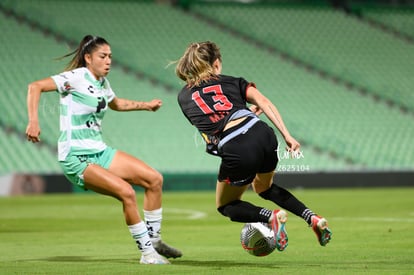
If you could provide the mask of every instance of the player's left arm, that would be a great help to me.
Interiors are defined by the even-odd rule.
[[[278,130],[282,135],[285,141],[288,146],[288,151],[296,151],[300,149],[300,145],[298,141],[291,136],[287,128],[284,123],[282,118],[278,110],[275,105],[256,88],[252,86],[250,86],[247,91],[247,100],[248,102],[257,106],[268,118]]]
[[[264,112],[257,106],[252,104],[249,108],[250,110],[251,111],[256,115],[258,116],[262,114]]]
[[[115,97],[109,104],[109,106],[112,110],[119,111],[137,111],[141,110],[152,111],[157,111],[162,105],[162,101],[159,99],[154,99],[148,102],[131,100],[122,98]]]

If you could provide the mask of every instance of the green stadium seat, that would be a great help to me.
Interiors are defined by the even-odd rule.
[[[121,2],[101,1],[84,3],[80,1],[19,1],[3,0],[0,6],[8,8],[72,43],[76,43],[86,34],[83,26],[88,25],[88,33],[102,35],[111,43],[115,64],[108,78],[117,96],[140,100],[163,99],[163,106],[158,112],[108,113],[103,125],[104,137],[108,144],[138,157],[162,172],[173,173],[199,172],[215,173],[220,159],[204,154],[204,146],[196,130],[188,124],[177,105],[176,96],[182,84],[174,74],[174,66],[164,67],[172,60],[178,59],[187,45],[194,41],[211,40],[219,43],[223,56],[223,73],[242,76],[251,81],[278,106],[290,131],[303,145],[304,158],[297,160],[281,160],[281,164],[302,165],[314,171],[372,169],[413,169],[414,155],[398,152],[400,147],[413,152],[412,138],[414,131],[411,114],[361,95],[296,65],[271,52],[262,49],[205,22],[192,15],[172,7],[145,2]],[[399,74],[400,70],[408,69],[407,60],[398,64],[401,58],[383,57],[394,79],[381,76],[388,70],[382,68],[374,58],[390,52],[390,47],[396,46],[411,57],[410,46],[402,46],[387,36],[379,33],[340,13],[328,9],[276,8],[263,9],[259,6],[240,6],[233,10],[223,5],[199,6],[231,28],[238,24],[238,31],[248,34],[258,41],[279,47],[302,60],[370,88],[377,93],[395,88],[396,94],[402,93],[402,102],[412,103],[409,92],[413,82],[406,74]],[[0,69],[0,83],[6,92],[0,95],[0,101],[10,115],[0,117],[0,123],[3,129],[9,128],[23,134],[27,119],[25,99],[28,82],[59,72],[65,65],[51,60],[70,51],[66,44],[17,22],[12,18],[0,14],[0,24],[8,26],[4,46],[6,50],[0,53],[4,65]],[[40,116],[42,129],[43,150],[50,152],[55,148],[58,135],[58,97],[55,93],[42,96]],[[367,44],[370,49],[362,52],[352,49],[357,42]],[[98,7],[105,21],[87,15]],[[11,169],[37,169],[29,164],[22,167],[15,160]],[[230,22],[220,15],[227,13],[234,19]],[[18,148],[22,141],[9,142]],[[15,150],[30,157],[31,149],[26,152]],[[279,20],[277,26],[270,20],[275,17]],[[340,33],[349,34],[349,39],[342,38]],[[127,74],[120,65],[131,69]],[[397,85],[398,79],[406,86]],[[256,19],[260,25],[254,25]]]
[[[414,82],[412,76],[412,60],[414,56],[414,45],[398,39],[387,33],[382,32],[355,18],[333,9],[329,6],[317,6],[255,5],[235,5],[199,4],[193,6],[193,10],[225,25],[264,44],[291,54],[299,59],[327,72],[365,88],[372,93],[414,111],[414,94],[410,92],[414,89]],[[408,18],[402,25],[412,26]]]

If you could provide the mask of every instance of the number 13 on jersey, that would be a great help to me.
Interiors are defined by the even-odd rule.
[[[202,93],[205,95],[211,95],[211,99],[213,100],[213,105],[212,103],[210,107],[206,102],[201,96],[199,91],[197,91],[192,94],[192,98],[200,109],[206,114],[212,114],[216,112],[229,111],[233,106],[233,105],[224,94],[221,88],[221,85],[212,85],[214,86],[209,86],[202,89]]]

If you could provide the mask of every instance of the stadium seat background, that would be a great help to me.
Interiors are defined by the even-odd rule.
[[[27,83],[60,72],[66,63],[52,60],[73,49],[85,34],[95,34],[105,37],[111,44],[114,57],[114,66],[108,78],[117,96],[140,100],[163,99],[163,107],[156,113],[142,112],[122,113],[108,112],[103,128],[105,138],[108,144],[137,156],[164,173],[198,173],[215,172],[219,160],[204,153],[204,146],[197,132],[185,120],[176,103],[176,96],[182,85],[174,73],[174,65],[166,67],[170,61],[177,60],[190,42],[209,40],[215,41],[221,48],[223,56],[223,73],[242,76],[251,81],[278,106],[290,131],[303,145],[304,158],[297,160],[280,160],[283,165],[301,166],[305,171],[414,170],[414,158],[412,140],[414,133],[413,120],[414,106],[412,68],[414,45],[369,26],[364,22],[328,7],[279,7],[212,5],[195,5],[188,11],[165,5],[159,5],[151,2],[115,1],[18,1],[4,0],[0,5],[0,24],[2,31],[0,55],[5,65],[0,67],[1,101],[4,114],[0,118],[2,146],[9,146],[7,153],[0,156],[1,173],[35,171],[61,173],[55,161],[56,140],[58,133],[58,97],[56,93],[43,95],[39,114],[42,128],[42,146],[29,145],[24,139],[24,131],[27,123],[26,104]],[[312,68],[323,71],[368,91],[362,94],[353,87],[348,87],[316,73]],[[7,156],[13,152],[24,162],[10,162]],[[295,59],[283,57],[279,52],[285,52]],[[269,46],[277,51],[268,51]]]

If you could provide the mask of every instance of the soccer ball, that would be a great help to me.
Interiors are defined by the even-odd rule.
[[[258,223],[246,223],[243,227],[241,231],[240,238],[241,244],[244,250],[250,254],[256,256],[266,256],[273,252],[276,248],[276,241],[273,230],[266,225],[262,223],[256,222]]]

